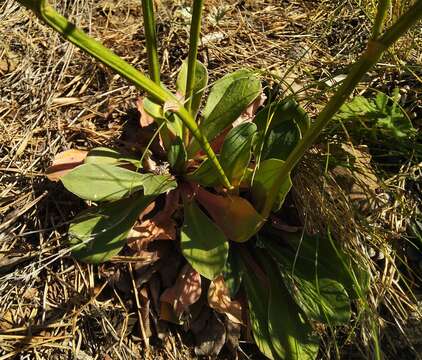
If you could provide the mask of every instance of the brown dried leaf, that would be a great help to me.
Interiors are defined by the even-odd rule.
[[[141,128],[145,128],[154,123],[154,118],[147,113],[144,108],[144,98],[141,98],[141,97],[136,101],[136,105],[138,110],[141,115],[140,118],[140,122]]]
[[[229,291],[226,285],[225,285],[223,276],[219,276],[211,282],[208,292],[208,302],[211,308],[212,308],[218,312],[226,315],[229,319],[231,321],[238,324],[242,324],[242,309],[241,304],[237,301],[232,301],[229,294]]]
[[[46,170],[46,175],[49,180],[57,182],[63,176],[77,166],[81,165],[85,159],[88,153],[87,151],[75,149],[71,149],[59,153],[56,155],[51,166]]]
[[[195,346],[195,354],[198,356],[210,356],[211,358],[215,358],[218,356],[226,341],[226,331],[225,327],[223,323],[212,310],[208,315],[208,317],[206,320],[206,325],[199,331],[194,332],[196,342],[197,346]]]
[[[161,296],[159,301],[171,304],[178,318],[181,318],[182,314],[187,311],[189,306],[196,302],[200,298],[201,292],[201,279],[200,274],[193,269],[189,264],[186,264],[179,275],[174,286],[165,290]]]
[[[128,239],[128,246],[137,253],[147,249],[148,244],[156,240],[176,240],[176,223],[171,217],[176,210],[179,204],[179,190],[174,190],[169,193],[166,198],[164,208],[153,217],[143,221],[141,220],[154,209],[155,203],[151,204],[138,218],[142,221],[134,226],[132,230],[129,232]]]
[[[226,344],[229,350],[233,355],[236,360],[238,358],[237,354],[237,350],[239,346],[239,341],[241,334],[241,325],[233,322],[231,321],[227,318],[225,318],[226,334]]]

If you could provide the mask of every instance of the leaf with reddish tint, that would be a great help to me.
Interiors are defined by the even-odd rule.
[[[76,167],[83,163],[88,153],[87,151],[75,149],[71,149],[59,153],[56,155],[51,166],[46,170],[46,175],[49,180],[57,182],[63,176]]]
[[[238,242],[245,242],[258,232],[264,220],[261,216],[247,200],[238,196],[226,196],[216,195],[201,188],[198,188],[196,198],[207,211],[215,222],[230,240]]]
[[[171,305],[179,320],[183,313],[187,311],[190,305],[194,304],[200,298],[201,292],[201,275],[193,269],[189,264],[186,264],[181,271],[173,287],[166,289],[160,297],[160,301]]]
[[[208,292],[208,302],[211,308],[212,308],[218,312],[226,315],[231,321],[235,323],[242,324],[242,308],[241,304],[237,301],[231,300],[228,289],[224,281],[223,276],[219,276],[211,282]]]

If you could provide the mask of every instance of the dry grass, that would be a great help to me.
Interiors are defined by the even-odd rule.
[[[95,267],[77,263],[69,255],[66,245],[67,223],[84,205],[57,185],[49,183],[42,174],[56,153],[69,148],[89,148],[100,145],[132,146],[137,139],[135,103],[138,93],[135,88],[63,41],[12,0],[4,0],[0,6],[0,353],[0,359],[12,358],[20,354],[27,354],[32,358],[67,358],[88,359],[101,357],[116,359],[151,358],[181,359],[191,357],[177,332],[154,351],[146,346],[137,327],[138,310],[132,302],[122,302],[117,293],[109,294]],[[285,80],[296,89],[312,84],[311,88],[300,95],[307,110],[314,114],[326,100],[329,92],[319,85],[344,73],[345,68],[363,48],[370,29],[362,4],[351,1],[252,1],[215,1],[208,1],[203,42],[198,56],[208,65],[213,80],[228,72],[243,67],[256,68],[282,77],[290,69]],[[373,310],[382,304],[398,315],[392,319],[403,325],[414,304],[399,283],[392,243],[402,230],[402,208],[383,206],[380,211],[386,213],[376,219],[361,221],[350,206],[348,196],[332,177],[328,181],[335,198],[344,197],[333,206],[326,206],[330,193],[326,191],[327,181],[323,180],[321,166],[307,167],[308,161],[298,171],[296,187],[302,194],[298,202],[307,213],[308,221],[330,224],[345,242],[371,270],[375,286],[371,300]],[[106,1],[64,0],[57,7],[71,19],[144,72],[147,66],[139,0]],[[161,1],[158,24],[164,82],[172,88],[178,66],[188,53],[186,6],[182,1]],[[394,65],[379,65],[359,91],[379,83],[380,76],[395,77],[399,69]],[[387,255],[382,266],[368,256],[365,237],[368,233],[372,236],[371,246],[382,249]],[[421,63],[421,51],[397,46],[394,57],[406,56],[410,64]],[[364,345],[370,335],[362,330],[360,343]],[[415,43],[422,35],[417,31],[411,36]],[[306,209],[330,209],[329,213],[310,211]],[[319,159],[310,163],[321,164],[322,156],[313,154]],[[373,228],[371,221],[379,223],[379,227]]]

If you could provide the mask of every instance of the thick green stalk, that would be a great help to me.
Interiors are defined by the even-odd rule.
[[[143,15],[145,35],[148,55],[149,69],[150,77],[155,83],[160,84],[160,65],[158,55],[157,45],[156,28],[155,19],[154,15],[153,0],[142,0]]]
[[[375,65],[385,50],[387,49],[415,24],[422,18],[422,0],[418,0],[400,19],[381,36],[376,40],[369,41],[367,48],[355,65],[351,69],[346,79],[318,116],[316,120],[311,127],[305,134],[301,141],[289,155],[284,165],[276,176],[277,180],[269,194],[278,194],[279,187],[287,177],[304,154],[312,145],[317,139],[324,128],[337,112],[351,94],[367,71]],[[269,215],[273,206],[276,196],[269,196],[263,208],[262,215],[265,219]]]
[[[193,0],[193,9],[191,25],[190,32],[190,42],[188,60],[187,79],[186,84],[186,88],[187,110],[191,112],[191,107],[193,94],[195,75],[195,69],[197,57],[199,40],[200,38],[201,24],[203,5],[203,0]]]
[[[67,40],[109,67],[117,73],[128,80],[137,87],[147,92],[151,99],[162,105],[168,103],[177,105],[175,111],[197,140],[201,145],[204,151],[210,159],[224,186],[230,189],[232,187],[223,170],[215,154],[207,140],[200,131],[194,119],[190,114],[170,91],[154,82],[135,68],[98,42],[76,27],[65,18],[54,10],[45,0],[16,0],[31,10],[44,22],[63,36]]]
[[[388,11],[391,6],[391,0],[379,0],[378,3],[377,12],[372,31],[372,39],[375,40],[379,37],[383,30],[386,17],[388,13]]]
[[[188,59],[188,64],[186,86],[186,92],[185,97],[187,100],[187,109],[191,114],[191,110],[193,93],[195,77],[195,69],[198,50],[199,39],[200,39],[201,24],[203,5],[203,0],[193,0],[193,8],[191,24],[190,31],[190,41]],[[184,127],[183,135],[186,146],[189,142],[189,134]]]

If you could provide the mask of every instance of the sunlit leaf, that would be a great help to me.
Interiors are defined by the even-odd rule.
[[[201,188],[199,188],[196,195],[198,200],[207,211],[218,226],[230,240],[237,242],[244,242],[250,239],[259,230],[263,223],[263,219],[249,202],[245,199],[238,196],[226,196],[216,195]]]
[[[69,228],[69,234],[70,244],[73,246],[72,253],[76,258],[84,262],[93,263],[100,263],[108,260],[115,255],[117,255],[124,245],[128,234],[139,215],[155,198],[151,196],[138,195],[133,197],[101,205],[97,207],[93,207],[83,212],[74,219]]]
[[[184,223],[181,232],[181,243],[182,253],[193,268],[206,278],[212,280],[222,273],[227,260],[229,247],[227,239],[222,231],[202,211],[194,201],[185,199],[184,202]]]
[[[46,174],[47,178],[51,181],[58,181],[65,175],[73,169],[83,163],[86,157],[88,152],[83,150],[74,149],[70,149],[59,153],[54,157],[52,165],[46,170]]]
[[[175,113],[171,112],[164,113],[163,107],[160,105],[147,98],[145,98],[143,102],[144,111],[152,117],[156,121],[159,126],[164,122],[166,127],[177,137],[181,137],[182,135],[183,124],[181,120]],[[171,139],[167,138],[162,140],[166,147],[170,146]]]
[[[252,180],[252,185],[251,189],[252,201],[254,205],[258,210],[262,210],[263,207],[268,198],[275,198],[274,206],[273,210],[276,211],[280,209],[284,201],[292,186],[290,175],[282,183],[278,183],[277,175],[284,164],[284,160],[273,159],[269,159],[261,162]],[[273,192],[273,186],[277,183],[277,190],[279,191]]]
[[[195,70],[193,86],[193,95],[191,105],[191,112],[195,118],[200,106],[203,93],[207,86],[208,82],[208,72],[206,66],[201,63],[200,61],[196,60],[195,66]],[[179,93],[186,95],[186,90],[187,76],[188,66],[187,61],[184,61],[179,71],[176,86]]]
[[[140,160],[133,157],[126,156],[117,151],[116,150],[104,147],[99,147],[93,149],[89,151],[85,160],[85,164],[96,164],[100,165],[104,164],[115,165],[129,163],[133,165],[138,168],[141,167]]]
[[[202,291],[201,286],[201,275],[196,271],[187,263],[182,269],[174,285],[164,291],[160,298],[160,301],[170,304],[175,313],[176,317],[175,322],[178,322],[185,311],[199,299]]]
[[[95,201],[111,201],[120,199],[126,197],[143,188],[144,190],[144,195],[157,195],[176,188],[177,184],[175,180],[169,175],[165,175],[143,174],[125,169],[120,167],[106,164],[93,164],[87,163],[76,168],[61,178],[66,189],[83,199]]]
[[[229,180],[233,186],[238,186],[245,173],[251,158],[251,152],[252,144],[256,130],[256,125],[253,123],[244,123],[230,130],[226,136],[220,153],[220,162]]]
[[[200,123],[199,128],[208,140],[212,140],[226,128],[233,123],[252,102],[260,95],[262,90],[260,80],[254,74],[247,70],[240,70],[225,76],[216,82],[212,88],[203,112],[204,119]],[[199,144],[194,140],[189,149],[190,154],[196,153],[199,149]]]
[[[374,100],[366,98],[362,96],[358,96],[354,98],[350,102],[343,105],[335,118],[345,120],[355,123],[360,121],[365,126],[359,126],[359,129],[353,130],[354,133],[359,133],[370,132],[371,137],[377,137],[401,139],[409,138],[415,135],[416,131],[407,115],[401,109],[398,104],[396,95],[391,100],[386,94],[379,92],[376,96]]]
[[[216,279],[212,280],[208,291],[208,302],[209,306],[218,312],[227,316],[229,320],[235,323],[242,324],[242,307],[239,301],[231,300],[228,287],[225,284],[223,276],[218,276]]]

